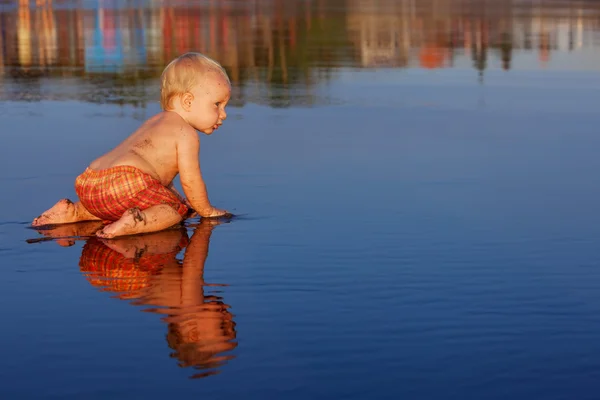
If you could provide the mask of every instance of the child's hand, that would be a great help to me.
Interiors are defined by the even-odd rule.
[[[228,217],[233,215],[226,210],[222,210],[214,207],[209,208],[211,209],[207,209],[197,213],[204,218],[211,218],[224,217],[222,216]]]
[[[216,217],[229,216],[231,215],[228,211],[219,209],[214,207],[212,208],[212,212],[209,217]]]

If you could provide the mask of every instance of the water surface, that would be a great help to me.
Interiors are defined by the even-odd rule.
[[[600,87],[599,8],[596,2],[460,1],[109,1],[0,1],[0,221],[1,299],[5,305],[0,386],[1,398],[120,398],[200,395],[216,399],[247,398],[591,399],[597,397],[600,374],[600,277],[598,244],[600,240],[600,171],[597,100]],[[215,136],[202,137],[201,163],[212,203],[241,217],[215,225],[191,219],[184,228],[106,243],[92,237],[93,223],[37,232],[27,227],[32,219],[62,197],[75,198],[73,180],[91,160],[116,145],[148,117],[158,112],[158,79],[163,67],[175,56],[189,50],[205,52],[224,64],[234,84],[228,120]]]

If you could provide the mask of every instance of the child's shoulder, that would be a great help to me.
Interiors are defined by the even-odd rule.
[[[147,120],[146,123],[150,127],[154,134],[167,135],[177,139],[189,139],[198,140],[198,136],[196,130],[193,128],[184,120],[178,114],[170,112],[162,112]]]

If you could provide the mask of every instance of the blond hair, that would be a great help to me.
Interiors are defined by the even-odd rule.
[[[200,53],[190,52],[182,55],[171,61],[165,68],[161,76],[161,107],[164,111],[172,109],[172,99],[188,92],[198,83],[198,78],[211,71],[220,72],[229,84],[230,82],[229,78],[224,68],[216,61]]]

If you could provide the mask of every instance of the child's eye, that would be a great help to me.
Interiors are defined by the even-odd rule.
[[[222,104],[219,102],[215,103],[216,106],[218,107]]]

